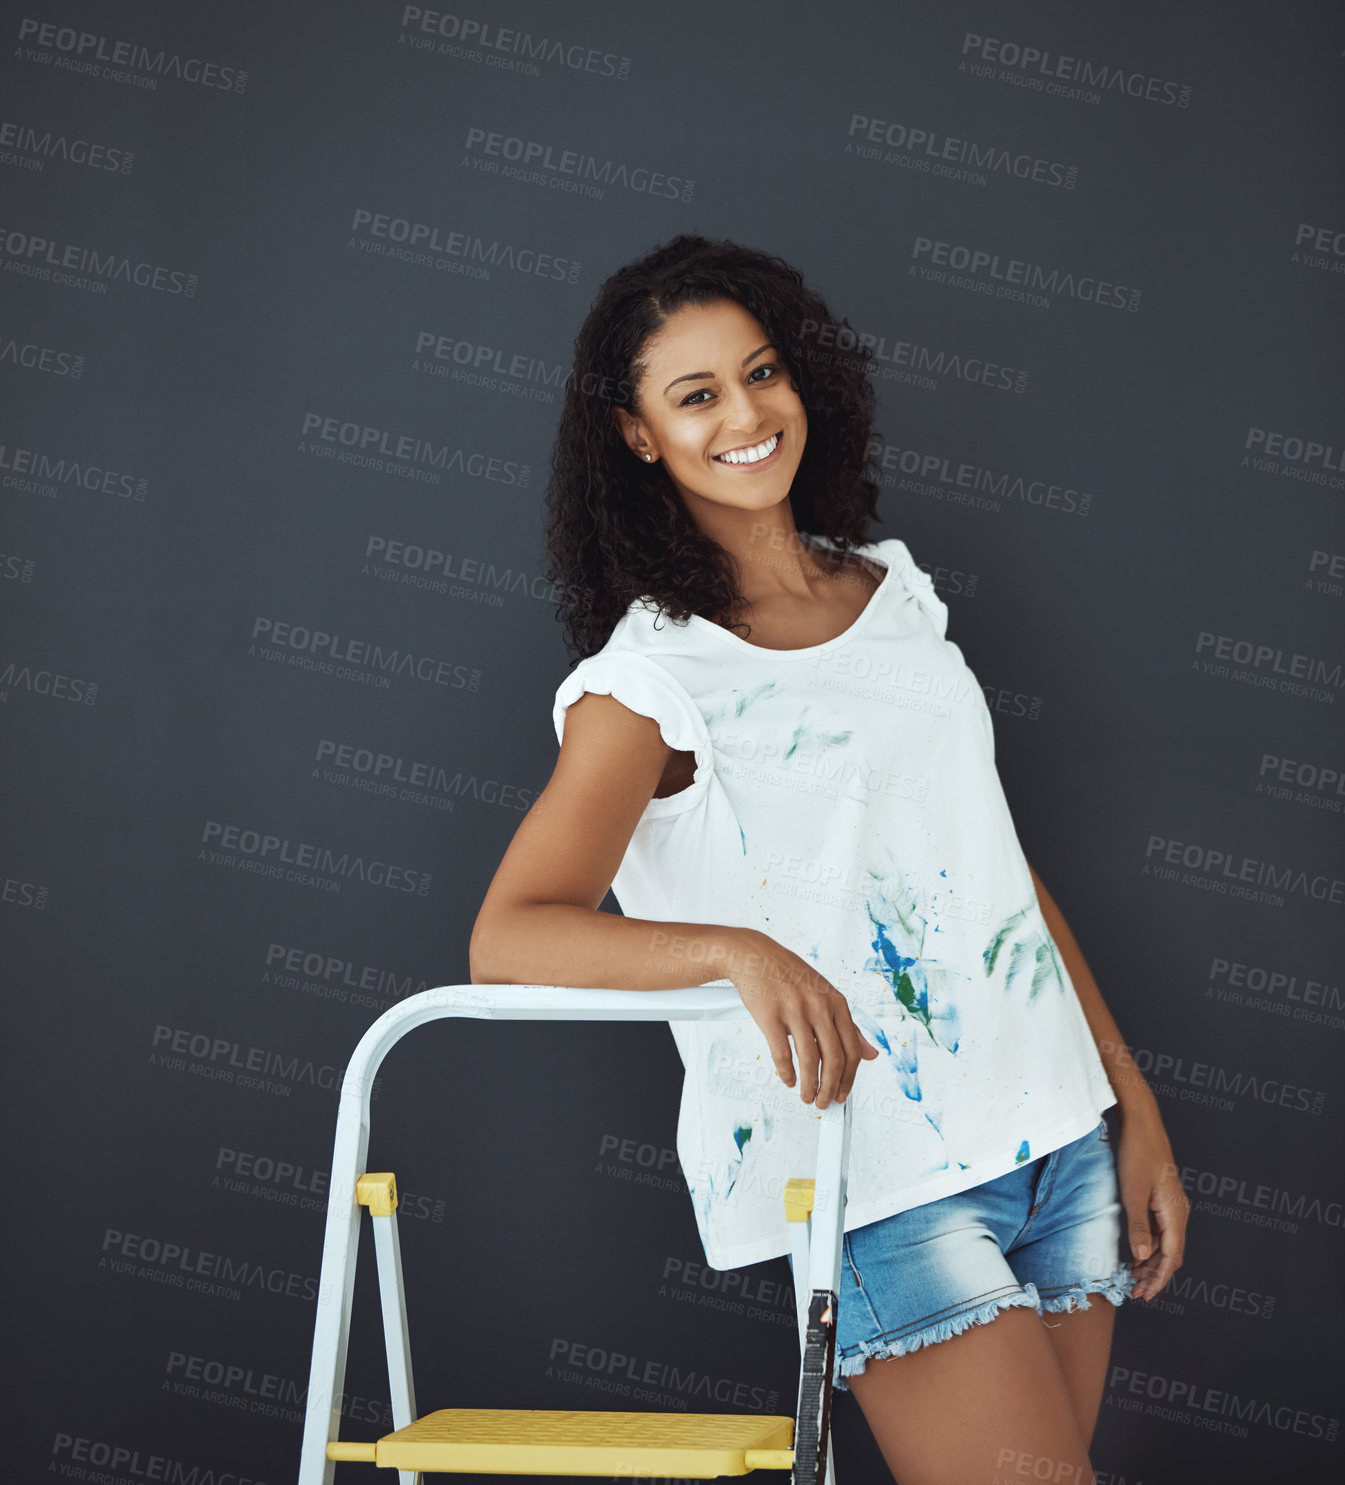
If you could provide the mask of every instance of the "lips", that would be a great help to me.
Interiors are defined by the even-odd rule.
[[[727,451],[731,453],[742,452],[758,447],[774,438],[775,445],[771,452],[762,458],[750,461],[730,460],[722,455],[713,456],[715,461],[728,467],[739,468],[754,468],[772,461],[778,454],[783,441],[783,430],[778,430],[775,434],[769,435],[755,444],[742,446],[740,449]]]

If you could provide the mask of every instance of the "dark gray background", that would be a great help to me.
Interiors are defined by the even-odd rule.
[[[482,4],[454,19],[565,45],[523,71],[488,64],[515,50],[418,50],[399,3],[184,5],[4,7],[0,355],[5,824],[0,865],[8,1021],[11,1478],[34,1480],[105,1447],[271,1484],[294,1476],[308,1363],[335,1103],[330,1080],[379,1011],[410,990],[466,981],[468,932],[495,865],[555,759],[551,698],[568,665],[542,569],[540,498],[572,335],[606,274],[679,230],[731,237],[785,256],[860,330],[943,358],[933,386],[883,379],[878,426],[887,445],[1092,493],[1086,516],[1008,500],[995,512],[887,483],[875,536],[901,535],[951,605],[951,628],[994,706],[999,763],[1025,850],[1061,905],[1159,1099],[1193,1205],[1185,1266],[1157,1303],[1122,1308],[1093,1458],[1103,1481],[1335,1479],[1339,1468],[1341,905],[1289,890],[1278,904],[1217,892],[1220,871],[1145,875],[1153,836],[1334,880],[1340,877],[1343,524],[1340,315],[1345,276],[1339,10],[1324,5],[994,4]],[[682,1069],[665,1028],[438,1024],[402,1045],[384,1065],[369,1163],[398,1173],[419,1402],[438,1406],[648,1407],[565,1379],[557,1362],[586,1345],[681,1371],[660,1405],[727,1411],[687,1378],[748,1385],[771,1411],[791,1412],[796,1362],[785,1261],[679,1284],[702,1253],[671,1149]],[[335,894],[212,863],[201,850],[211,820],[429,873],[425,896],[345,880]],[[1046,309],[912,276],[920,236],[1141,289],[1134,313],[1059,294]],[[396,676],[385,689],[250,655],[257,616],[361,638],[480,673],[475,689]],[[845,153],[855,114],[1076,167],[1074,190],[993,173],[980,185]],[[529,469],[528,483],[457,472],[428,484],[299,452],[307,413],[382,429]],[[967,32],[1188,88],[1184,107],[1112,91],[1090,103],[960,69]],[[687,201],[611,184],[591,198],[480,170],[473,128],[695,182]],[[68,68],[69,44],[37,45],[24,18],[248,73],[230,90],[132,66],[132,82]],[[418,266],[351,245],[359,209],[464,233],[494,260],[484,275]],[[315,772],[323,739],[442,768],[437,806],[341,787]],[[388,1407],[368,1237],[364,1238],[345,1436],[375,1438]],[[1202,632],[1320,661],[1314,697],[1202,671]],[[450,552],[448,592],[382,580],[364,565],[371,536]],[[492,385],[432,376],[413,366],[422,332],[500,353]],[[837,1401],[841,1478],[878,1478],[882,1469],[852,1398]],[[1335,450],[1271,470],[1243,459],[1253,427]],[[108,277],[120,258],[197,276],[192,297]],[[221,1297],[164,1281],[224,1257],[252,1278]],[[76,274],[107,292],[20,272],[76,247],[108,260]],[[946,369],[953,355],[1028,372],[1020,392],[984,386]],[[277,980],[272,945],[353,967]],[[272,1092],[220,1077],[252,1047],[272,1058]],[[76,465],[147,480],[143,500],[85,487]],[[1282,797],[1258,790],[1266,755],[1311,766]],[[214,1054],[163,1064],[163,1027],[210,1039]],[[133,154],[127,172],[70,161],[61,140]],[[190,1259],[135,1261],[127,1234],[189,1250]],[[558,278],[501,264],[524,248],[570,265]],[[242,1156],[298,1168],[280,1177],[236,1177]],[[1257,997],[1220,963],[1281,977]],[[554,375],[518,386],[511,357],[533,357]],[[1301,251],[1302,228],[1327,230],[1326,251]],[[1218,1072],[1227,1106],[1198,1101]]]

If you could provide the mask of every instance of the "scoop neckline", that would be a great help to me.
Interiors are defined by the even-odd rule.
[[[853,638],[869,621],[893,577],[895,562],[890,560],[885,563],[877,563],[884,567],[883,575],[865,606],[847,628],[832,639],[813,646],[778,649],[754,644],[749,641],[700,615],[691,614],[689,622],[710,630],[734,646],[762,657],[807,657],[825,652]],[[891,537],[864,544],[851,550],[867,558],[887,545]],[[828,543],[828,549],[834,552],[839,548],[827,538],[816,535],[816,540]],[[811,533],[799,533],[806,537],[815,535]]]

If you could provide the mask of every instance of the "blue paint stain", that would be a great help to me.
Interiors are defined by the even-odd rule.
[[[733,1137],[739,1153],[737,1162],[734,1164],[732,1176],[724,1193],[725,1201],[730,1196],[742,1167],[743,1153],[744,1147],[752,1137],[752,1126],[748,1124],[738,1124],[734,1130]]]
[[[742,844],[742,849],[744,856],[746,853],[745,837],[741,823],[739,827],[740,831],[740,837]]]
[[[870,1041],[888,1055],[900,1087],[907,1098],[913,1101],[922,1101],[923,1096],[918,1079],[918,1063],[914,1037],[909,1037],[905,1044],[894,1045],[877,1021],[861,1007],[852,1007],[852,1015],[856,1024]]]
[[[912,975],[911,971],[918,965],[918,957],[902,955],[889,938],[885,925],[875,920],[878,935],[871,941],[871,946],[876,952],[897,1000],[907,1011],[921,1021],[937,1045],[939,1041],[932,1028],[928,991],[923,974]]]
[[[1020,1164],[1030,1158],[1029,1141],[1025,1139],[1020,1145],[1015,1157],[1015,1163]]]
[[[870,1038],[885,1052],[892,1055],[892,1048],[885,1033],[874,1024],[864,1028],[869,1031]]]
[[[880,973],[904,1011],[921,1022],[935,1045],[955,1054],[960,1046],[960,1014],[949,993],[952,978],[968,978],[942,963],[936,953],[926,954],[926,939],[932,936],[929,919],[921,913],[915,896],[904,907],[881,893],[876,904],[871,900],[866,907],[875,935],[870,944],[876,955],[865,964],[865,970]],[[932,932],[940,931],[936,922]]]

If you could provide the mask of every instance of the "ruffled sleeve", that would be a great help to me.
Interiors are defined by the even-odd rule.
[[[890,538],[884,545],[906,589],[917,601],[939,637],[945,639],[949,614],[946,604],[937,594],[932,577],[916,564],[905,542],[898,538]]]
[[[553,709],[553,720],[558,743],[563,742],[564,720],[568,707],[586,692],[609,695],[633,711],[657,721],[663,740],[674,750],[692,752],[696,762],[693,782],[676,795],[651,800],[645,816],[661,816],[681,812],[702,798],[713,774],[713,751],[706,722],[686,689],[654,660],[633,650],[617,650],[601,652],[580,662],[557,688]]]

